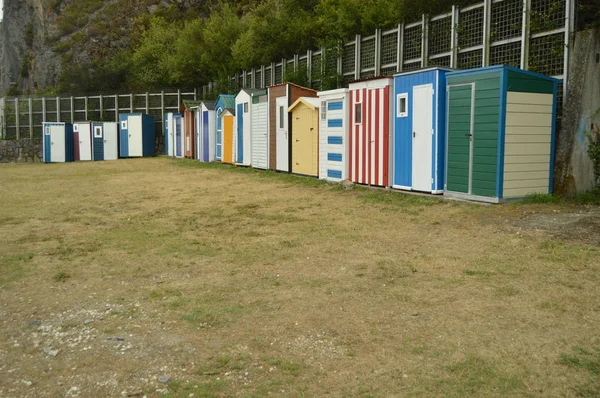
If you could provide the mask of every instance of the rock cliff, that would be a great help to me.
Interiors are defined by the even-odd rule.
[[[115,51],[128,48],[132,42],[135,21],[141,16],[147,15],[160,11],[175,14],[182,13],[194,7],[199,8],[204,7],[211,2],[196,0],[4,0],[4,18],[0,25],[0,94],[28,94],[54,91],[59,82],[61,72],[67,67],[97,65]]]

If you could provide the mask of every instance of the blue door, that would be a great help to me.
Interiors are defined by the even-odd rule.
[[[243,124],[244,110],[244,104],[238,104],[236,113],[237,117],[237,163],[243,163],[244,159],[244,138],[243,134],[244,128]]]
[[[93,146],[92,144],[93,150],[93,160],[104,160],[104,141],[103,126],[100,124],[93,124]]]
[[[215,158],[220,161],[222,158],[222,137],[223,133],[222,128],[222,120],[220,116],[223,110],[220,107],[216,112],[216,145]]]
[[[128,115],[120,115],[120,135],[119,133],[120,141],[120,157],[129,157],[129,149],[128,126]]]
[[[203,115],[203,119],[202,121],[203,125],[202,129],[203,151],[202,159],[205,163],[209,161],[209,112],[204,110]]]
[[[181,118],[182,117],[178,116],[175,119],[175,126],[176,142],[175,155],[178,157],[182,157],[182,133]]]
[[[50,127],[45,125],[44,130],[44,162],[48,163],[51,162],[51,144],[52,146]]]

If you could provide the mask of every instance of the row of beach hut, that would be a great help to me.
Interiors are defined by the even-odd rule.
[[[290,83],[277,84],[263,89],[243,89],[237,95],[221,94],[216,101],[184,101],[178,113],[165,114],[165,153],[170,156],[225,163],[316,177],[334,182],[349,180],[354,183],[422,192],[496,203],[519,198],[528,194],[552,192],[558,81],[553,78],[503,65],[460,71],[437,67],[349,83],[348,88],[319,92]],[[104,160],[155,155],[154,118],[143,114],[120,114],[118,122],[44,123],[44,161]]]
[[[265,89],[243,89],[237,95],[221,94],[216,101],[184,102],[181,113],[165,114],[166,152],[169,156],[193,158],[204,162],[215,161],[316,177],[334,182],[349,180],[354,183],[430,193],[495,203],[522,197],[530,193],[552,193],[557,92],[557,79],[507,66],[495,66],[461,71],[437,67],[351,83],[348,88],[320,92],[288,83],[270,86]]]
[[[47,163],[85,161],[114,160],[121,158],[155,156],[155,141],[154,118],[149,115],[138,113],[136,114],[119,114],[119,122],[81,122],[77,123],[49,122],[43,122],[43,161]]]

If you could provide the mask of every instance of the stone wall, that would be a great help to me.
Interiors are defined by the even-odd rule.
[[[567,95],[563,109],[562,127],[557,136],[555,171],[555,192],[565,195],[572,195],[588,191],[594,187],[594,179],[593,164],[587,153],[589,144],[586,132],[596,133],[600,124],[600,29],[577,32],[573,39],[572,49],[569,66],[570,70]]]
[[[43,158],[43,148],[42,139],[23,139],[19,140],[0,140],[0,163],[29,162],[42,162]],[[164,155],[164,138],[161,134],[156,137],[156,155]]]
[[[41,162],[43,158],[42,147],[42,139],[23,139],[19,140],[0,140],[0,163],[23,162]]]

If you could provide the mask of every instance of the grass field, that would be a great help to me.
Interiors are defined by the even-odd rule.
[[[317,396],[364,397],[392,396],[497,397],[600,397],[600,212],[598,206],[551,202],[488,206],[361,188],[345,190],[315,180],[255,170],[156,158],[93,163],[0,165],[0,396],[143,396],[206,397]]]

